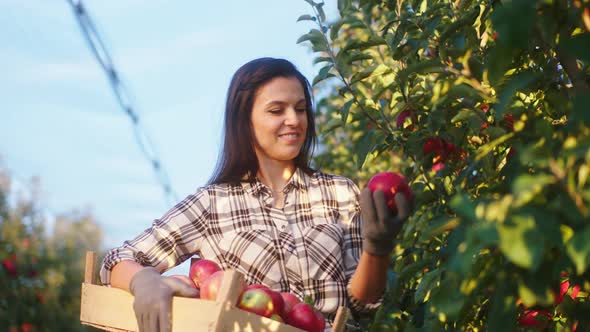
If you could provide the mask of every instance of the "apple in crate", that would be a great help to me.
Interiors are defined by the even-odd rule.
[[[288,324],[308,332],[323,332],[325,328],[325,321],[323,315],[317,310],[312,306],[306,303],[302,302],[301,303],[295,304],[292,309],[288,312],[286,316],[286,320],[287,324]]]
[[[285,304],[283,298],[280,293],[270,289],[270,288],[264,285],[258,284],[251,284],[246,287],[246,290],[255,289],[261,289],[265,291],[271,298],[272,300],[274,311],[273,309],[273,314],[276,314],[280,316],[283,316]]]
[[[215,301],[217,299],[217,295],[220,289],[224,274],[223,269],[212,274],[202,282],[200,289],[201,295],[200,293],[200,298],[202,299]]]
[[[281,292],[280,294],[283,299],[284,303],[283,316],[284,318],[290,312],[294,305],[295,305],[301,302],[301,300],[293,294],[288,292]]]
[[[241,295],[239,299],[237,307],[243,310],[251,312],[261,316],[268,317],[274,314],[274,309],[273,302],[271,297],[264,288],[259,288],[257,289],[253,289],[245,290]]]
[[[202,283],[210,276],[214,273],[221,270],[220,266],[216,262],[209,260],[204,259],[200,259],[192,264],[189,271],[189,278],[193,281],[197,288],[202,288]]]

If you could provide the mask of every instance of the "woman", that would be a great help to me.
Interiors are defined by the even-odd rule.
[[[354,313],[366,313],[378,308],[385,288],[389,254],[393,247],[395,237],[409,212],[408,204],[403,194],[395,197],[399,211],[397,217],[388,209],[382,192],[371,193],[367,188],[361,193],[350,179],[313,170],[309,165],[311,152],[316,139],[309,82],[290,62],[281,59],[261,58],[247,63],[236,72],[231,82],[226,101],[224,143],[218,166],[209,184],[186,198],[137,237],[110,251],[103,260],[101,279],[103,283],[130,291],[135,297],[134,308],[141,331],[170,331],[171,296],[195,296],[195,291],[178,280],[159,274],[198,253],[201,257],[215,261],[224,269],[234,269],[244,274],[247,282],[264,284],[274,290],[293,293],[301,299],[309,296],[324,315],[329,327],[339,306],[348,305]]]

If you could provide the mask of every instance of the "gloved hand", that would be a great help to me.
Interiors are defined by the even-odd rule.
[[[394,197],[398,212],[396,216],[388,206],[383,192],[379,190],[372,192],[366,187],[361,193],[360,202],[362,218],[363,218],[363,250],[373,255],[380,256],[388,255],[393,250],[395,238],[401,229],[404,221],[408,218],[411,206],[405,196],[401,193],[397,193]]]
[[[171,318],[172,296],[177,295],[187,297],[196,297],[198,293],[197,289],[190,287],[177,278],[161,276],[158,270],[152,267],[145,267],[134,275],[130,282],[130,291],[135,297],[133,306],[140,332],[171,332]]]

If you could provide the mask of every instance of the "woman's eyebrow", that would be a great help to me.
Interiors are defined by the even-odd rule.
[[[272,100],[267,103],[266,106],[275,106],[273,105],[281,106],[286,105],[289,103],[282,101],[276,100]],[[298,105],[304,103],[305,105],[306,101],[305,99],[301,99],[295,104]]]

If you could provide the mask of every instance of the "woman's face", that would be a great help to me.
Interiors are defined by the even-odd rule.
[[[268,161],[292,161],[299,153],[304,143],[307,129],[306,101],[304,91],[300,82],[295,77],[277,77],[259,87],[255,95],[251,117],[251,125],[255,140],[254,146],[257,157],[260,163]]]

